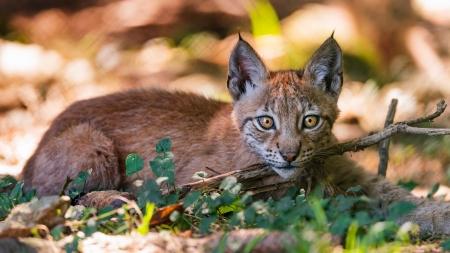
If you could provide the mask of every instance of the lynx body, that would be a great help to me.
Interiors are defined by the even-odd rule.
[[[278,175],[269,177],[259,182],[265,184],[295,179],[299,188],[306,185],[303,174],[313,174],[313,183],[324,182],[332,186],[332,194],[344,193],[350,186],[361,185],[363,194],[379,199],[382,208],[397,200],[408,201],[420,206],[415,211],[401,218],[399,222],[410,220],[419,224],[422,230],[439,232],[445,234],[450,234],[450,205],[417,198],[400,188],[363,170],[346,156],[336,156],[328,158],[323,165],[312,160],[314,153],[337,142],[331,131],[339,112],[337,102],[342,86],[342,53],[336,41],[331,37],[324,42],[311,58],[304,70],[268,71],[260,58],[247,42],[240,38],[230,57],[227,87],[233,100],[232,104],[216,101],[192,94],[150,90],[136,90],[118,93],[75,103],[58,116],[43,137],[37,149],[25,166],[23,174],[26,190],[36,189],[38,196],[59,194],[67,176],[74,178],[80,170],[93,169],[85,189],[106,189],[129,188],[136,178],[125,176],[125,157],[131,153],[136,153],[145,159],[146,168],[141,172],[141,177],[148,178],[153,177],[147,161],[156,156],[154,143],[166,136],[171,137],[176,167],[175,184],[189,183],[193,174],[208,167],[219,173],[223,173],[261,163],[269,165]],[[280,190],[269,193],[275,197],[281,197],[285,191]]]

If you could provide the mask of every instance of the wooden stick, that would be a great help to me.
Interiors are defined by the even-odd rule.
[[[378,169],[378,175],[380,175],[384,177],[386,177],[386,173],[388,164],[389,156],[389,148],[390,138],[388,138],[382,141],[381,140],[379,147],[379,151],[380,161]],[[393,123],[393,121],[395,114],[398,101],[397,99],[392,99],[386,119],[384,126],[384,128],[386,128]]]
[[[441,100],[437,105],[437,110],[432,114],[422,117],[416,119],[399,122],[391,124],[387,127],[377,133],[349,141],[344,143],[340,143],[323,149],[319,151],[314,155],[313,160],[318,163],[322,162],[326,159],[331,156],[344,154],[346,152],[357,152],[375,144],[400,132],[414,134],[441,135],[450,135],[450,129],[440,129],[432,128],[432,129],[412,127],[409,125],[425,122],[429,122],[438,117],[443,113],[446,107],[445,101]],[[183,185],[177,188],[187,192],[194,190],[198,190],[204,187],[218,188],[222,180],[229,176],[235,176],[239,182],[243,183],[256,180],[260,178],[277,175],[267,164],[257,164],[241,170],[236,170],[216,176],[200,181]],[[265,185],[258,188],[272,189],[272,187],[280,187],[280,183],[272,185]]]

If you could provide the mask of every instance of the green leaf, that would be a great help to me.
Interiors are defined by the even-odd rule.
[[[286,195],[286,197],[293,198],[296,194],[298,190],[296,187],[292,186],[293,187],[290,187],[289,191]]]
[[[221,214],[225,214],[227,213],[240,211],[245,209],[241,206],[239,206],[237,205],[238,201],[235,202],[235,203],[228,205],[219,206],[219,208],[218,209]]]
[[[371,217],[369,216],[368,212],[364,211],[360,211],[355,214],[355,219],[357,220],[358,224],[358,226],[363,227],[361,226],[369,225],[372,221]]]
[[[153,159],[153,160],[149,162],[149,164],[153,172],[157,177],[161,177],[162,176],[158,174],[160,170],[160,168],[162,168],[164,164],[163,159],[161,156],[158,156]]]
[[[94,233],[98,231],[98,223],[94,218],[90,218],[86,223],[86,228],[85,226],[84,232],[86,236],[87,237],[91,236]]]
[[[275,203],[275,210],[282,212],[285,211],[289,210],[293,208],[295,202],[290,198],[292,197],[285,197],[279,200],[279,201]]]
[[[69,190],[69,194],[70,198],[74,199],[80,195],[81,191],[78,189],[74,187],[71,187]]]
[[[64,250],[68,253],[78,252],[78,246],[80,238],[77,236],[75,236],[72,242],[70,242],[64,245]]]
[[[388,220],[390,220],[394,221],[400,217],[407,214],[415,209],[417,206],[411,203],[403,201],[398,201],[389,205],[388,209],[389,211]]]
[[[88,169],[90,170],[85,171],[87,172],[81,171],[78,173],[78,177],[74,179],[74,184],[84,184],[87,180],[91,174],[92,173],[92,169]]]
[[[305,199],[305,193],[303,189],[299,192],[301,193],[296,197],[295,201],[297,205],[300,205]]]
[[[196,202],[199,198],[201,194],[199,191],[192,191],[194,192],[190,192],[189,195],[186,196],[183,202],[183,207],[186,208],[190,206]]]
[[[177,203],[177,202],[179,198],[178,194],[173,193],[171,194],[169,196],[168,195],[166,199],[167,201],[167,205],[171,205]]]
[[[158,185],[154,179],[148,179],[144,184],[143,189],[139,190],[137,198],[138,198],[138,206],[142,208],[146,206],[146,202],[155,203],[158,205],[164,204],[165,202],[159,189]]]
[[[281,34],[281,31],[279,19],[275,10],[271,4],[269,0],[260,0],[256,1],[252,1],[250,5],[249,3],[247,9],[249,14],[252,26],[253,36],[257,37],[265,35],[277,35]]]
[[[202,171],[198,171],[197,173],[196,171],[192,177],[192,179],[197,180],[202,180],[206,178],[208,174],[206,172]]]
[[[323,184],[318,184],[314,189],[308,196],[309,199],[322,199],[324,195],[324,191],[325,187]]]
[[[359,185],[356,186],[348,188],[346,192],[353,192],[355,193],[361,190],[361,186]]]
[[[440,184],[439,183],[435,183],[437,184],[433,185],[429,192],[427,196],[428,199],[431,199],[438,190],[440,186]]]
[[[165,158],[163,160],[164,165],[163,165],[166,170],[173,170],[175,169],[175,165],[172,160],[173,159]]]
[[[97,216],[99,221],[102,221],[109,220],[111,216],[114,212],[113,213],[114,209],[112,206],[105,206],[98,212]]]
[[[419,184],[412,181],[406,182],[404,182],[400,180],[397,184],[399,186],[409,191],[411,191],[416,187],[419,185]]]
[[[209,217],[204,217],[200,222],[199,227],[202,232],[209,232],[210,227],[212,223],[217,221],[217,217],[216,215],[212,215]]]
[[[62,189],[60,193],[60,197],[61,196],[65,195],[65,191],[68,186],[72,181],[73,183],[73,180],[68,176],[67,175],[66,180]]]
[[[157,156],[154,160],[150,161],[150,166],[153,172],[158,178],[161,177],[168,177],[167,182],[168,184],[173,185],[174,183],[174,176],[175,166],[172,160],[168,158],[162,158],[161,156]]]
[[[238,196],[229,192],[225,191],[220,194],[220,205],[225,206],[227,206],[238,201]]]
[[[36,189],[34,189],[30,190],[29,192],[27,192],[25,196],[26,202],[29,202],[36,194]]]
[[[131,175],[140,171],[144,168],[144,162],[142,158],[138,155],[134,153],[130,154],[129,154],[126,159],[126,172],[127,176],[131,176]]]
[[[243,192],[245,193],[240,196],[239,205],[246,205],[252,202],[252,194],[254,193],[248,192]]]
[[[353,197],[345,197],[341,195],[342,197],[339,198],[339,203],[338,201],[337,207],[338,211],[343,212],[348,211],[357,200],[359,200],[359,198]]]
[[[344,213],[340,215],[339,215],[335,222],[330,226],[330,231],[332,234],[339,235],[343,235],[344,233],[347,229],[350,224],[351,220],[352,220],[349,213]]]
[[[450,251],[450,239],[446,240],[440,243],[439,246],[443,248],[444,251]]]
[[[5,176],[7,177],[0,178],[0,188],[3,188],[7,186],[12,184],[13,183],[9,180],[10,176]]]
[[[150,222],[154,212],[155,208],[155,205],[156,204],[147,202],[146,205],[145,209],[146,211],[144,216],[142,222],[137,229],[138,232],[142,235],[146,235],[149,231]]]
[[[229,189],[228,190],[229,193],[236,195],[238,195],[243,186],[241,183],[236,183],[234,186]]]
[[[244,216],[246,223],[251,224],[255,222],[256,212],[255,208],[253,208],[253,204],[252,206],[244,210]],[[255,201],[254,203],[256,203]]]
[[[65,229],[65,227],[61,225],[57,225],[59,226],[54,227],[50,232],[51,235],[53,240],[57,241],[63,238],[62,237],[62,236]]]
[[[169,137],[163,137],[156,145],[156,152],[158,153],[169,152],[171,148],[172,145],[171,141]]]
[[[235,186],[237,182],[237,178],[233,176],[228,176],[230,177],[226,177],[221,183],[219,187],[219,189],[226,190],[228,190]]]
[[[21,181],[19,181],[13,189],[10,195],[9,199],[14,200],[18,200],[21,196],[22,198],[22,190],[24,182],[23,180]]]
[[[26,198],[24,197],[19,197],[21,198],[17,199],[18,204],[22,204],[27,202]]]

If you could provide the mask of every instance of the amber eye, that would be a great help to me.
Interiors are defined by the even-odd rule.
[[[318,116],[312,115],[308,116],[306,116],[303,123],[306,128],[312,128],[316,126],[319,120]]]
[[[258,117],[258,122],[263,129],[268,130],[272,128],[273,128],[274,124],[273,119],[271,117],[267,116],[260,116],[262,117]]]

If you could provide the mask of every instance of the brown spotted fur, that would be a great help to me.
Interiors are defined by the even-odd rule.
[[[59,194],[67,176],[74,178],[80,170],[94,169],[85,189],[106,189],[129,188],[136,177],[125,176],[125,157],[131,153],[137,153],[145,159],[146,168],[139,174],[145,178],[153,177],[147,162],[155,156],[155,143],[162,137],[168,136],[172,139],[176,165],[175,184],[191,183],[193,173],[207,167],[222,173],[260,163],[268,163],[280,176],[267,177],[261,184],[280,182],[286,179],[296,179],[299,187],[307,188],[304,174],[313,176],[313,185],[320,181],[328,185],[329,194],[344,193],[350,186],[361,185],[363,194],[380,199],[382,208],[397,200],[405,200],[419,205],[418,209],[398,221],[403,222],[410,220],[419,224],[422,230],[450,234],[450,205],[417,198],[400,188],[363,170],[345,155],[331,157],[322,165],[312,160],[313,154],[322,148],[338,142],[331,131],[338,114],[337,101],[342,86],[342,54],[335,40],[331,37],[314,54],[304,70],[286,70],[274,72],[267,71],[260,58],[246,42],[240,39],[230,57],[228,87],[234,104],[216,101],[192,94],[151,90],[139,90],[127,91],[75,103],[58,116],[43,137],[36,151],[24,166],[25,190],[36,189],[38,196]],[[305,114],[311,112],[319,117],[320,124],[315,129],[306,129],[302,124]],[[274,118],[276,129],[262,131],[256,117],[269,115]],[[282,154],[290,154],[294,161],[288,162]],[[271,192],[271,196],[280,197],[284,191]]]

